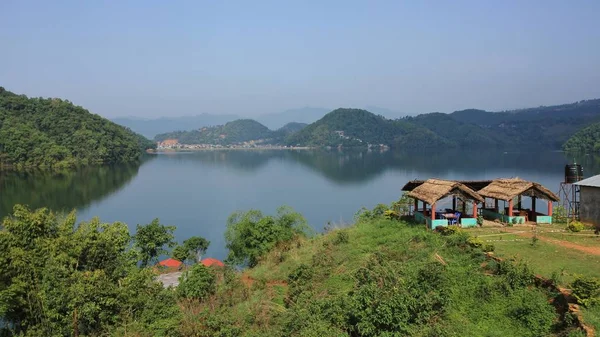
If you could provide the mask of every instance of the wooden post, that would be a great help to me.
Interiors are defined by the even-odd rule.
[[[478,211],[477,202],[475,201],[473,201],[473,218],[477,219],[478,215]]]
[[[513,215],[513,206],[514,202],[512,198],[509,201],[509,205],[508,216],[512,217]]]
[[[453,196],[452,201],[452,210],[455,211],[456,209],[456,196]]]
[[[536,198],[534,195],[532,198],[531,196],[532,202],[532,209],[533,217],[537,216],[536,215]]]
[[[462,200],[462,213],[465,214],[466,212],[466,204],[464,200]]]
[[[414,207],[413,216],[418,210],[418,199],[415,198],[414,201]]]
[[[521,205],[522,201],[521,195],[519,195],[518,198],[518,210],[521,210],[522,209]]]
[[[495,212],[498,213],[499,213],[499,200],[497,199],[495,199]]]
[[[431,206],[431,219],[432,221],[435,220],[435,213],[436,203],[433,203]]]
[[[549,200],[548,203],[548,216],[552,216],[553,206],[552,201]]]

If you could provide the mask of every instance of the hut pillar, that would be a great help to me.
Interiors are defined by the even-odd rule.
[[[418,211],[418,199],[415,198],[414,201],[414,209],[413,214]]]
[[[464,200],[460,200],[462,201],[462,213],[465,214],[466,212],[466,204]]]
[[[435,215],[436,203],[433,203],[431,206],[431,220],[435,220]]]
[[[552,216],[553,206],[552,201],[549,200],[548,203],[548,216]]]
[[[498,213],[499,213],[499,201],[498,199],[494,199],[495,201],[494,208],[495,206],[495,212]]]
[[[456,196],[453,196],[452,201],[452,210],[455,211],[456,209]]]
[[[520,194],[518,197],[518,207],[517,205],[518,210],[521,210],[522,209],[521,204],[522,206],[522,198]]]
[[[514,202],[512,198],[511,200],[510,198],[509,203],[508,216],[512,217],[513,215],[513,206]]]
[[[533,216],[535,216],[536,212],[536,198],[534,195],[532,198],[531,196],[532,202],[532,208]]]
[[[478,209],[477,202],[475,201],[473,201],[473,218],[477,218],[478,216]]]

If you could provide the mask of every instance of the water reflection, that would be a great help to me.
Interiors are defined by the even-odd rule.
[[[302,165],[324,176],[330,181],[340,185],[369,182],[389,170],[400,170],[414,173],[415,177],[444,177],[458,173],[462,175],[479,175],[489,171],[498,171],[507,176],[526,176],[531,174],[554,173],[561,172],[565,164],[575,161],[583,165],[587,176],[600,173],[600,156],[594,156],[530,150],[526,152],[471,150],[466,149],[434,152],[384,151],[320,150],[262,150],[242,151],[238,150],[224,151],[201,151],[194,153],[181,153],[163,154],[178,162],[187,162],[192,161],[202,165],[231,168],[240,172],[254,172],[259,170],[271,161],[281,161]]]
[[[124,187],[137,175],[140,165],[136,164],[99,167],[88,167],[73,171],[53,172],[34,171],[30,172],[0,172],[0,218],[10,214],[15,203],[28,205],[33,209],[45,207],[58,211],[69,211],[74,209],[87,207],[91,203],[107,197]]]

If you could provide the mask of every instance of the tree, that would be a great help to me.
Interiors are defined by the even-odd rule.
[[[171,248],[175,246],[174,235],[175,226],[167,226],[160,224],[159,219],[155,218],[150,224],[144,225],[137,225],[136,229],[136,233],[133,237],[134,247],[137,249],[142,267],[148,266],[150,262],[154,262],[161,255],[168,253],[164,246]]]
[[[191,299],[197,299],[201,300],[214,293],[215,291],[215,286],[216,278],[214,273],[208,268],[201,264],[197,264],[192,267],[192,269],[184,274],[180,278],[180,282],[177,288],[177,294],[181,297]]]
[[[172,256],[175,259],[183,262],[188,261],[195,261],[199,262],[211,243],[203,237],[193,236],[184,241],[182,245],[178,245],[173,249]]]
[[[235,264],[247,264],[251,267],[255,266],[261,257],[272,249],[279,243],[292,240],[296,236],[301,236],[306,235],[308,228],[305,218],[300,214],[287,207],[279,207],[276,217],[270,216],[264,216],[259,210],[252,210],[245,212],[235,212],[229,217],[225,234],[226,242],[226,246],[229,250],[229,254],[227,260]]]
[[[176,325],[177,309],[174,297],[158,283],[154,282],[154,274],[148,269],[138,268],[129,251],[131,241],[127,224],[116,222],[111,224],[103,223],[97,218],[77,224],[74,212],[64,216],[59,216],[46,209],[31,211],[27,207],[16,205],[12,214],[5,219],[0,227],[0,325],[0,336],[30,336],[111,335],[114,328],[134,322],[144,325],[137,335],[170,335]]]

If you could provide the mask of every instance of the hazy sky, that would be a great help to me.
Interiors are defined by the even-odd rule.
[[[305,106],[335,108],[374,105],[406,113],[445,112],[472,107],[499,110],[571,102],[600,96],[600,1],[481,1],[365,1],[200,1],[116,1],[52,1],[0,0],[0,86],[17,93],[65,98],[103,116],[173,116],[206,113],[228,113],[251,116]]]

